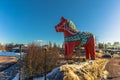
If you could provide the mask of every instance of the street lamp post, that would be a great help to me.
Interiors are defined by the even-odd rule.
[[[44,65],[45,75],[43,76],[45,76],[44,80],[46,80],[46,55],[48,48],[46,47],[44,47]]]
[[[22,45],[21,43],[19,47],[20,51],[20,64],[21,62],[22,58],[21,60],[22,56],[21,58],[22,46]],[[21,80],[21,65],[20,67],[20,71],[19,76],[19,80]]]

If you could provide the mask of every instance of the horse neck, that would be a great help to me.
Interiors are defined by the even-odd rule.
[[[74,34],[77,34],[77,32],[73,32],[65,30],[64,33],[64,37],[76,35]]]

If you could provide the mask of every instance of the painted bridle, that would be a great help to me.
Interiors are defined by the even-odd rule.
[[[69,27],[68,29],[68,24],[67,20],[64,22],[63,23],[61,26],[64,26],[64,30],[68,31],[69,33],[73,35],[77,34],[77,32],[74,32],[70,31]]]

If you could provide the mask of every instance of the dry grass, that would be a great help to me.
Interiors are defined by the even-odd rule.
[[[88,63],[87,62],[82,65],[74,64],[70,65],[69,63],[69,65],[67,64],[60,67],[60,70],[65,72],[64,75],[64,80],[100,80],[102,78],[106,78],[107,74],[108,75],[107,71],[104,71],[105,66],[108,61],[104,59],[97,59],[97,61],[96,59],[92,65]]]
[[[96,57],[98,58],[102,58],[103,53],[98,52],[100,53],[96,52]]]

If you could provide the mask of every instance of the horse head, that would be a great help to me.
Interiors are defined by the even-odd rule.
[[[65,30],[65,28],[67,24],[65,23],[67,23],[67,19],[66,19],[63,17],[61,17],[61,19],[59,23],[55,26],[56,31],[59,32],[64,32]]]
[[[56,31],[59,32],[65,32],[66,31],[72,34],[76,34],[78,31],[75,26],[73,22],[70,20],[68,20],[63,17],[61,17],[61,19],[59,23],[55,26]]]

